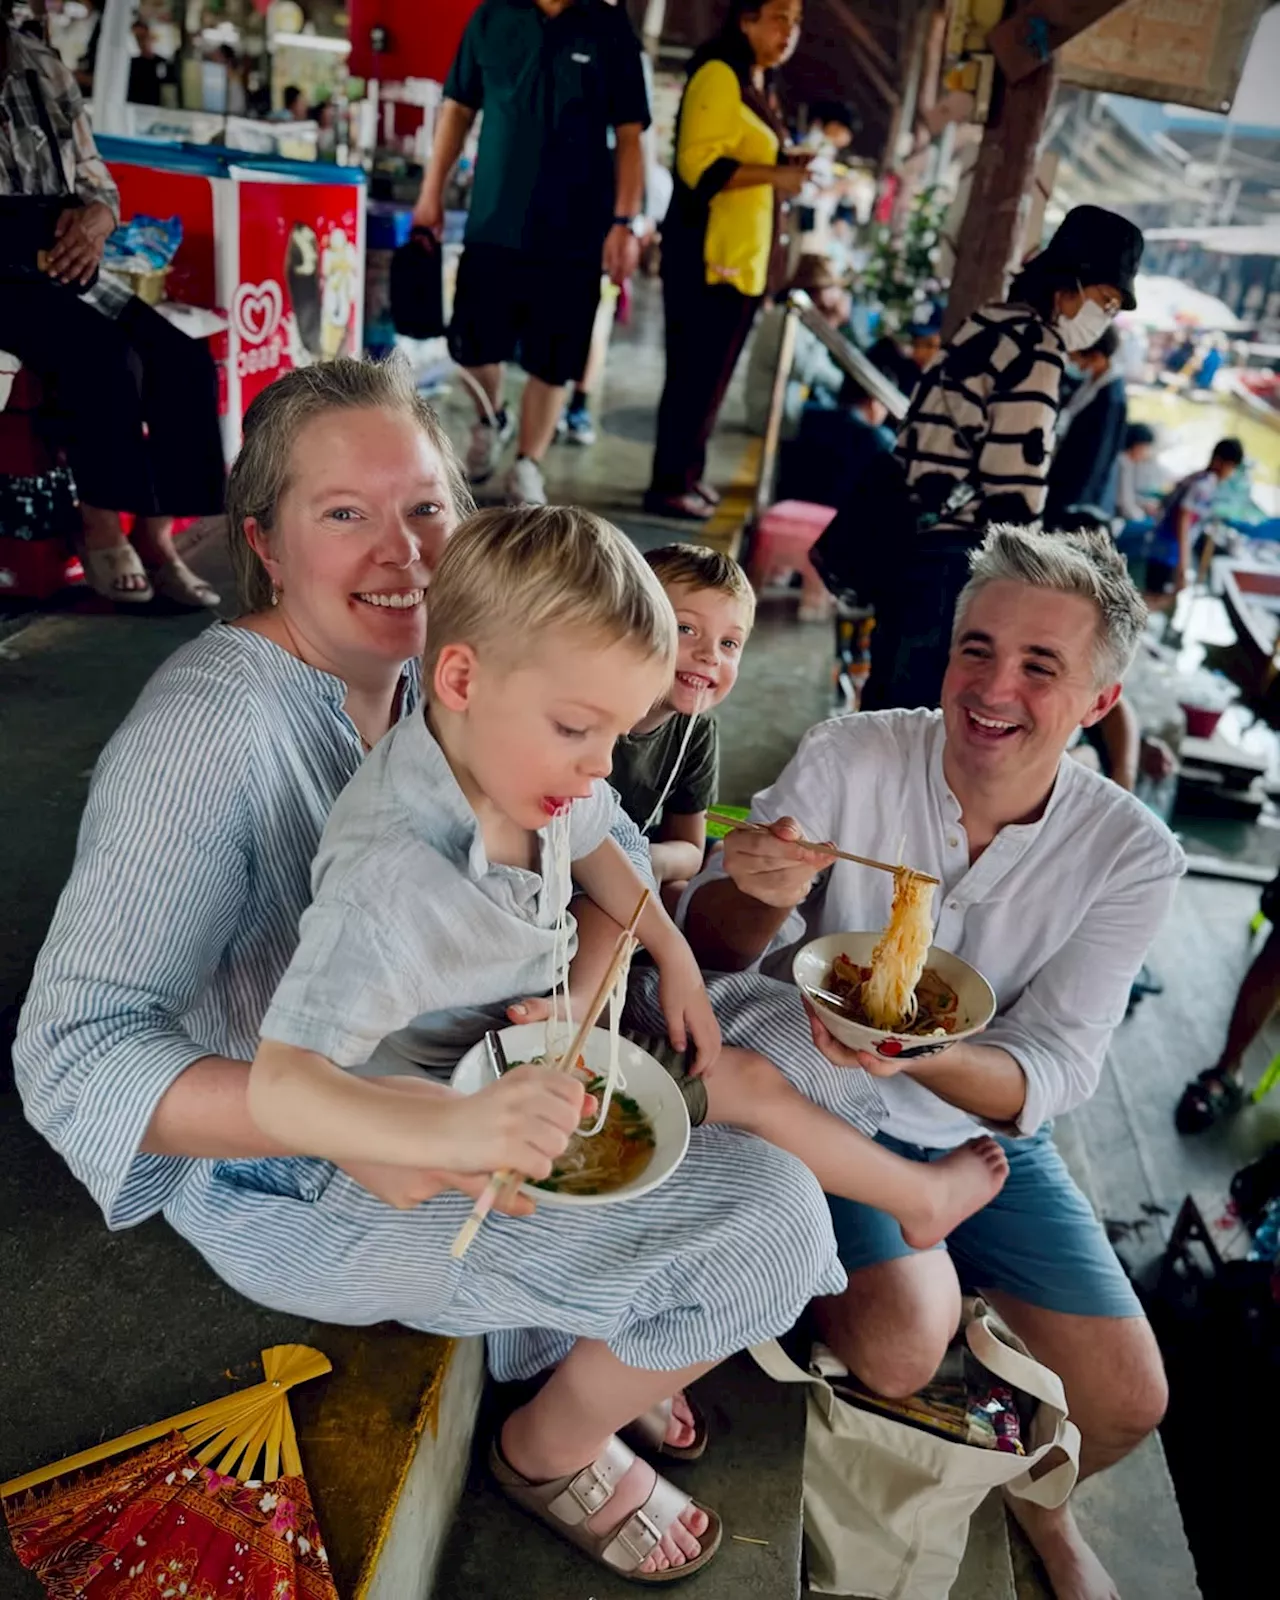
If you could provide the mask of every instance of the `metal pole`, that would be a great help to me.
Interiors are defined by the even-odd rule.
[[[758,524],[771,503],[776,479],[777,461],[787,390],[794,358],[798,315],[797,307],[789,304],[784,318],[777,365],[774,375],[760,460],[760,467],[752,515],[752,526]]]

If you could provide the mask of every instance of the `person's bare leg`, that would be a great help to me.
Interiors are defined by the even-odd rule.
[[[129,542],[124,535],[119,515],[116,511],[90,505],[81,501],[80,506],[83,546],[86,551],[97,551],[127,546]],[[116,578],[114,586],[121,592],[140,592],[149,588],[145,575],[136,573],[122,573]]]
[[[1145,1317],[1115,1318],[1074,1315],[1044,1310],[995,1291],[983,1292],[1010,1328],[1026,1343],[1038,1360],[1059,1374],[1064,1384],[1069,1412],[1081,1432],[1080,1478],[1099,1472],[1128,1454],[1158,1426],[1167,1405],[1167,1387],[1160,1352]],[[1009,1496],[1006,1502],[1045,1565],[1056,1600],[1119,1600],[1117,1588],[1078,1528],[1069,1503],[1052,1511]]]
[[[500,1436],[501,1453],[514,1470],[532,1482],[544,1482],[575,1472],[596,1458],[612,1434],[662,1399],[689,1385],[716,1364],[706,1363],[671,1372],[648,1371],[623,1365],[603,1342],[582,1339],[534,1398],[507,1419]],[[700,1553],[699,1539],[708,1526],[705,1514],[690,1505],[638,1570],[647,1572],[682,1566]],[[587,1525],[602,1533],[620,1525],[647,1500],[657,1475],[651,1465],[639,1459],[619,1483],[610,1502]]]
[[[933,1378],[960,1323],[961,1293],[953,1264],[947,1252],[937,1250],[887,1261],[849,1273],[849,1287],[840,1295],[815,1300],[812,1307],[824,1342],[869,1389],[888,1398],[902,1398],[917,1392]]]
[[[1235,1002],[1222,1052],[1214,1070],[1220,1075],[1239,1078],[1243,1069],[1243,1055],[1261,1032],[1280,1001],[1280,930],[1272,930],[1242,980]]]
[[[810,1168],[827,1193],[855,1200],[889,1213],[900,1223],[905,1240],[916,1249],[928,1250],[998,1193],[1008,1175],[1008,1159],[994,1139],[980,1138],[931,1163],[910,1161],[877,1144],[839,1116],[820,1107],[795,1088],[772,1062],[758,1053],[727,1046],[706,1078],[709,1120],[743,1128],[798,1157]]]
[[[479,386],[488,400],[495,414],[501,412],[503,405],[504,367],[502,363],[493,363],[482,366],[466,368],[467,373]],[[479,419],[487,420],[488,414],[478,395],[472,391]]]
[[[172,535],[174,518],[170,516],[138,517],[135,523],[133,544],[144,565],[153,570],[175,559]]]
[[[554,437],[557,423],[564,405],[566,385],[551,385],[531,375],[527,380],[522,399],[518,441],[518,455],[537,462],[541,461]]]

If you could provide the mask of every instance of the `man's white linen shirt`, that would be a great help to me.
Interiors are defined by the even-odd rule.
[[[754,797],[750,817],[758,822],[795,817],[805,837],[879,859],[902,862],[937,877],[934,943],[960,956],[985,976],[997,995],[997,1015],[975,1042],[1004,1048],[1021,1065],[1027,1094],[1016,1128],[1025,1135],[1090,1098],[1097,1086],[1111,1034],[1124,1015],[1133,979],[1168,909],[1186,858],[1168,829],[1133,796],[1064,755],[1045,811],[1035,823],[1005,826],[972,866],[960,806],[943,773],[943,714],[918,710],[852,714],[811,728],[777,782]],[[799,942],[825,934],[882,929],[889,919],[893,880],[885,873],[839,860],[818,882],[807,903],[790,916],[759,963],[766,972],[790,979],[790,956]],[[928,1148],[950,1148],[984,1131],[981,1123],[903,1073],[877,1081],[888,1111],[883,1132]],[[704,883],[724,875],[719,850],[685,896],[684,907]]]

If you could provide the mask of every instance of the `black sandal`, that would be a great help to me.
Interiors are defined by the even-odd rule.
[[[1245,1090],[1238,1078],[1224,1073],[1216,1067],[1207,1069],[1185,1087],[1175,1112],[1175,1125],[1179,1134],[1188,1135],[1203,1132],[1241,1109],[1245,1099]]]

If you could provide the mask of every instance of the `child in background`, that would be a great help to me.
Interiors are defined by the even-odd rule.
[[[724,700],[736,682],[741,656],[754,619],[755,595],[744,571],[734,560],[702,546],[678,542],[645,554],[675,611],[679,638],[675,676],[663,696],[615,746],[611,782],[627,814],[650,839],[653,870],[668,905],[674,905],[688,880],[701,870],[706,842],[706,810],[717,798],[719,771],[718,731],[707,713]]]

